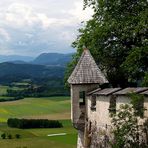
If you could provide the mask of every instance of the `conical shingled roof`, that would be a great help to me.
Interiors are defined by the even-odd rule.
[[[68,80],[69,83],[72,84],[86,84],[90,83],[93,84],[91,83],[95,84],[93,83],[99,84],[108,83],[107,79],[106,78],[99,68],[98,67],[88,49],[85,49],[81,56],[79,61],[71,75]]]

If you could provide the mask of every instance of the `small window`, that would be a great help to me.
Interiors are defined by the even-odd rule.
[[[94,95],[92,95],[91,100],[91,109],[92,111],[96,111],[96,96]]]
[[[112,95],[110,98],[109,112],[115,114],[116,112],[116,96]]]
[[[83,92],[79,92],[79,105],[85,105],[85,91],[81,91]]]

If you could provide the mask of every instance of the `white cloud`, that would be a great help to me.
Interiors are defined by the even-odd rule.
[[[36,12],[34,12],[32,8],[30,6],[23,4],[17,3],[12,4],[10,5],[5,13],[5,23],[10,26],[10,25],[16,28],[18,27],[31,26],[37,23],[39,23],[40,20],[38,18]]]
[[[10,41],[11,38],[9,34],[5,29],[1,28],[0,29],[0,42],[2,40],[7,42]]]
[[[81,21],[86,21],[91,18],[92,14],[93,14],[93,10],[89,8],[88,8],[84,10],[83,9],[83,1],[76,1],[74,4],[74,9],[71,9],[68,13],[74,17],[80,22]]]
[[[6,53],[11,50],[10,54],[11,53],[17,52],[17,54],[36,54],[42,52],[42,50],[46,52],[56,52],[68,52],[68,48],[70,49],[71,42],[75,39],[77,34],[77,30],[80,26],[81,22],[87,20],[91,17],[92,11],[90,10],[83,11],[83,0],[61,0],[63,1],[55,0],[46,0],[42,1],[30,0],[1,0],[0,3],[0,43],[1,47],[5,47]],[[70,52],[75,50],[69,50]]]

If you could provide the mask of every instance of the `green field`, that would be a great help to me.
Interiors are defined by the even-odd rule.
[[[7,92],[7,88],[8,90],[9,86],[4,86],[0,85],[0,96],[3,95],[5,95]]]
[[[0,134],[3,133],[11,134],[13,137],[13,139],[0,139],[0,147],[5,148],[58,148],[75,148],[76,146],[76,141],[77,135],[76,130],[72,127],[70,119],[70,101],[69,97],[54,97],[50,98],[26,98],[22,100],[15,101],[9,102],[1,102],[0,105],[0,121],[2,122],[6,122],[8,118],[12,117],[23,118],[43,118],[59,120],[63,123],[64,127],[63,128],[51,129],[25,129],[25,130],[13,128],[9,128],[5,123],[1,125],[0,126]],[[67,135],[61,136],[49,137],[46,135],[51,134],[56,134],[58,133],[67,133]],[[18,139],[15,139],[15,134],[20,134],[22,138]]]
[[[27,98],[20,100],[9,102],[11,101],[5,102],[0,102],[0,122],[6,122],[8,118],[12,117],[23,118],[37,118],[56,119],[70,119],[70,101],[69,97],[50,97],[48,98]]]

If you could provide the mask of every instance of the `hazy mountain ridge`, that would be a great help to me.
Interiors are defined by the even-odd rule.
[[[51,78],[54,82],[54,83],[58,83],[57,85],[61,85],[63,86],[63,81],[66,64],[72,59],[72,55],[74,54],[68,54],[50,53],[43,53],[33,60],[31,61],[16,60],[19,59],[23,56],[19,56],[21,57],[13,60],[14,61],[9,61],[0,63],[0,84],[9,84],[16,81],[16,82],[21,81],[24,79],[31,79],[32,81],[36,81],[40,83],[46,83],[49,79],[51,82]],[[61,81],[62,84],[59,84],[58,81]],[[1,62],[2,60],[2,59],[0,60]],[[49,84],[51,83],[50,81]]]
[[[71,61],[72,57],[73,54],[67,54],[53,53],[44,53],[40,55],[31,62],[33,64],[49,65],[55,65],[64,66],[69,62]]]
[[[14,61],[20,61],[29,62],[33,60],[34,60],[34,58],[29,56],[25,56],[15,55],[0,55],[0,63],[4,62],[8,62],[9,60],[9,62]]]
[[[39,65],[60,66],[64,66],[69,62],[71,61],[73,53],[69,54],[53,53],[43,53],[41,54],[35,58],[31,57],[23,56],[11,55],[13,56],[4,56],[0,55],[0,63],[7,62],[17,64],[32,64]]]

